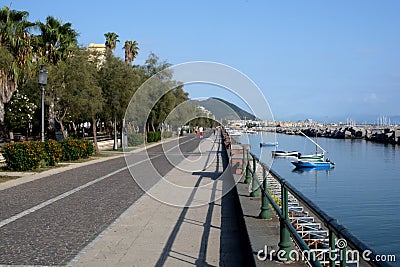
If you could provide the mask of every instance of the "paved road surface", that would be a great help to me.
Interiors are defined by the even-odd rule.
[[[100,163],[84,166],[0,191],[0,264],[19,265],[65,265],[101,232],[117,218],[143,194],[142,190],[133,180],[127,168],[124,156]],[[173,167],[166,159],[162,152],[162,147],[159,145],[148,149],[146,153],[141,152],[130,155],[137,165],[148,163],[147,156],[151,158],[152,163],[161,175],[168,173]],[[194,151],[199,143],[198,136],[190,136],[180,139],[180,150],[184,153]]]

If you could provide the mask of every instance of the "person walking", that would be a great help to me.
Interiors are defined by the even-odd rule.
[[[203,138],[203,128],[201,125],[199,128],[200,138]]]

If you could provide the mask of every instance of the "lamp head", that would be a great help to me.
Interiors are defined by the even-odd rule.
[[[48,72],[45,67],[45,64],[42,64],[38,74],[38,83],[42,85],[46,85],[47,84]]]

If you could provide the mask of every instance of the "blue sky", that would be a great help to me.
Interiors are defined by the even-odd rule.
[[[142,64],[151,52],[173,64],[191,61],[211,61],[226,64],[244,73],[258,85],[268,101],[276,119],[304,119],[310,116],[320,120],[339,120],[346,121],[347,117],[358,119],[373,118],[379,115],[400,115],[399,101],[400,93],[400,2],[395,0],[373,1],[368,0],[302,1],[150,1],[56,1],[45,0],[37,1],[13,0],[12,9],[25,10],[30,13],[29,19],[44,21],[47,15],[51,15],[65,22],[70,22],[80,34],[79,41],[84,46],[92,42],[104,43],[104,33],[111,31],[118,33],[121,41],[115,53],[123,57],[122,45],[125,40],[137,40],[141,49],[136,63]],[[207,85],[199,91],[200,86],[187,87],[191,97],[219,96],[244,107],[239,99],[225,90]],[[2,1],[4,5],[9,5],[11,1]]]

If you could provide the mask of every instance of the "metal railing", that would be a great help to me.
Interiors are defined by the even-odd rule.
[[[312,266],[327,266],[332,267],[337,266],[344,267],[352,264],[358,266],[360,260],[371,266],[392,266],[386,262],[368,261],[363,260],[359,257],[368,250],[368,259],[376,259],[377,255],[374,251],[356,237],[344,226],[338,223],[336,219],[328,215],[308,198],[282,177],[263,163],[257,156],[250,152],[246,146],[242,146],[243,154],[242,174],[244,176],[244,182],[251,187],[250,197],[261,197],[261,204],[259,218],[264,219],[269,219],[272,217],[271,212],[271,206],[279,218],[280,224],[280,240],[278,244],[280,253],[284,256],[286,260],[290,260],[291,237],[301,252],[307,251],[310,256],[305,260]],[[227,136],[226,146],[230,149],[232,140]],[[257,166],[261,167],[262,178],[259,179],[257,172]],[[314,218],[309,216],[310,212],[318,218],[319,222],[315,222]],[[305,206],[308,211],[301,207],[299,203]],[[357,256],[352,252],[357,251]],[[352,249],[348,254],[348,248]]]

